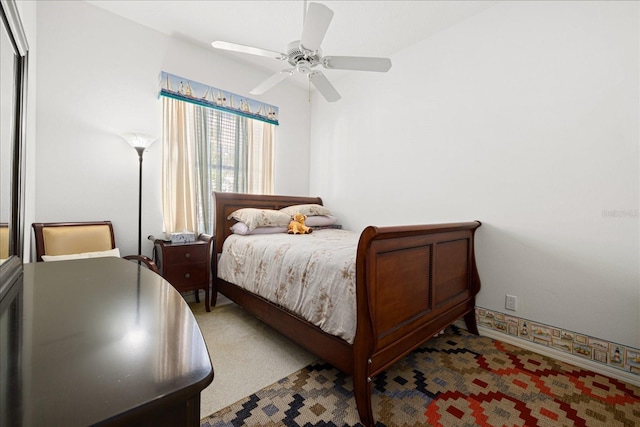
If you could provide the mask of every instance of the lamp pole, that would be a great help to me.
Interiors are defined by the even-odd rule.
[[[138,212],[138,251],[137,253],[139,257],[141,254],[142,230],[141,232],[142,216],[142,173],[143,153],[145,149],[144,147],[134,147],[137,152],[139,156],[139,197],[138,203],[139,207]]]

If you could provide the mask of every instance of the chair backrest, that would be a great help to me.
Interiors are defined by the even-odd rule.
[[[95,221],[93,222],[70,222],[48,223],[32,223],[34,229],[36,248],[36,259],[38,262],[43,261],[42,255],[68,255],[89,252],[106,251],[116,248],[112,223],[109,221]]]
[[[9,229],[7,223],[0,223],[0,260],[8,258],[9,246]]]

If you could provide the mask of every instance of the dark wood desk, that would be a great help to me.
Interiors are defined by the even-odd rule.
[[[206,346],[194,316],[178,292],[160,276],[132,262],[117,258],[98,258],[69,261],[25,264],[18,324],[8,328],[10,334],[17,335],[16,347],[8,355],[0,348],[0,359],[6,383],[1,385],[4,403],[2,409],[9,411],[12,426],[31,426],[198,426],[200,417],[200,391],[213,381],[213,370]]]

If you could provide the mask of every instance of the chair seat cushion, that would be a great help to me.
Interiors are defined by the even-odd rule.
[[[114,248],[114,249],[103,251],[87,252],[74,254],[60,255],[43,255],[42,258],[44,262],[53,261],[57,261],[79,259],[91,258],[106,257],[120,257],[120,252],[118,248]]]

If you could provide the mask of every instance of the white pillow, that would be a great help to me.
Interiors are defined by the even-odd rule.
[[[267,209],[247,208],[242,208],[231,213],[227,219],[235,219],[239,222],[244,222],[250,231],[251,231],[259,227],[287,227],[291,219],[290,216],[280,211]]]
[[[317,227],[333,225],[337,222],[337,217],[329,215],[325,216],[317,215],[315,216],[308,216],[305,221],[305,225],[311,227]]]
[[[292,205],[281,209],[280,211],[286,213],[289,217],[293,216],[297,212],[298,212],[308,217],[313,216],[327,216],[331,215],[330,210],[323,206],[318,204],[302,204],[298,205]]]
[[[245,223],[241,222],[237,222],[230,228],[232,233],[242,235],[263,234],[267,234],[286,233],[288,229],[285,227],[277,227],[273,226],[265,227],[257,227],[253,230],[249,230],[249,228]]]
[[[47,262],[52,261],[57,261],[79,259],[93,258],[106,257],[120,257],[120,253],[118,248],[114,248],[114,249],[103,251],[90,252],[74,254],[62,255],[43,255],[42,257],[43,261]]]

